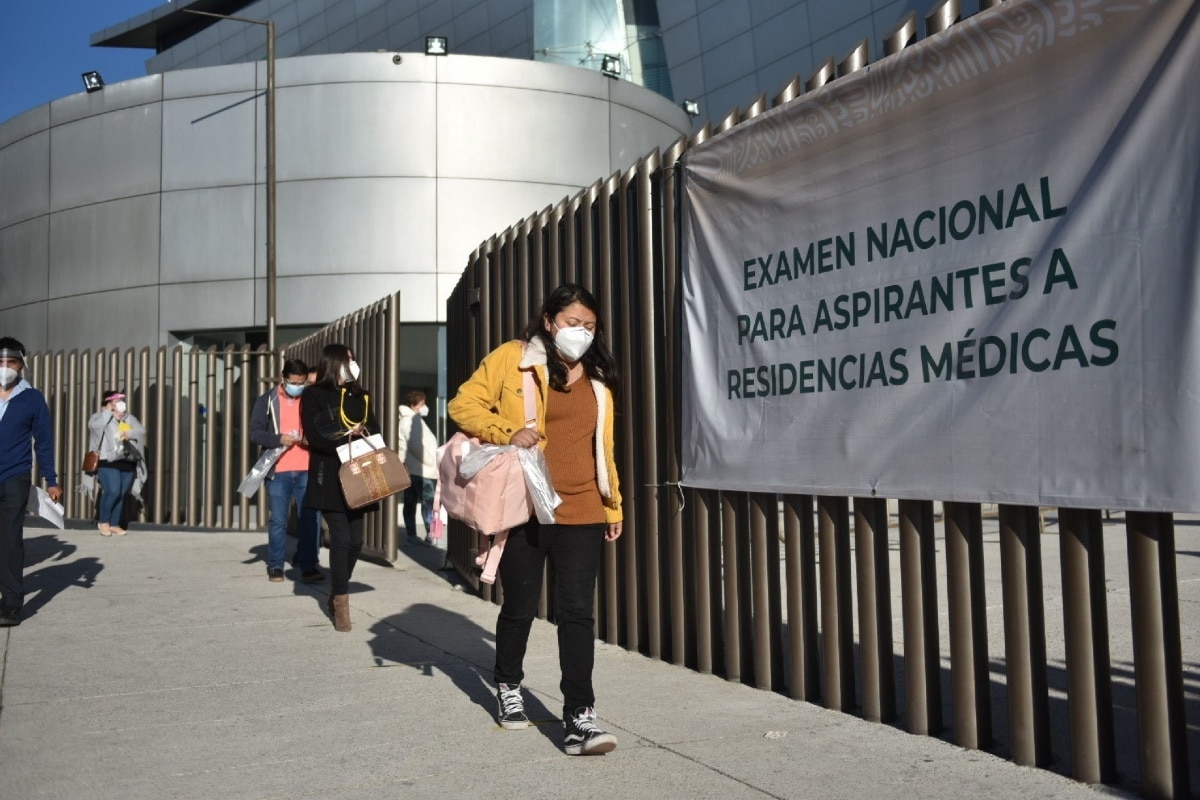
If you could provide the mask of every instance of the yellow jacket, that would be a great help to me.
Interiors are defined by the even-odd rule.
[[[525,409],[523,393],[523,370],[533,370],[539,393],[537,405],[537,428],[543,449],[545,445],[545,393],[548,382],[546,351],[541,340],[536,338],[527,344],[518,340],[506,342],[487,355],[472,376],[460,386],[457,394],[447,405],[448,414],[465,433],[494,444],[508,444],[513,434],[525,425]],[[610,390],[602,382],[589,379],[596,396],[598,409],[595,456],[598,489],[604,501],[606,522],[622,521],[622,506],[614,454],[613,398]]]

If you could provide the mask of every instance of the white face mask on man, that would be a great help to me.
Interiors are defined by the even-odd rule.
[[[586,328],[581,326],[560,328],[553,323],[556,330],[554,340],[557,348],[564,359],[571,362],[578,361],[589,349],[594,339],[594,334]]]
[[[429,408],[427,405],[423,405],[417,412],[420,417],[424,418],[428,416],[429,412]]]
[[[20,379],[20,372],[10,367],[0,367],[0,385],[7,387],[14,385]]]

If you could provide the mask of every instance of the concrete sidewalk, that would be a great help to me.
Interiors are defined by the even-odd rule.
[[[549,623],[535,622],[526,667],[534,729],[508,732],[496,727],[490,676],[496,608],[453,586],[452,575],[435,571],[441,554],[422,546],[405,550],[395,568],[360,562],[351,593],[353,632],[338,635],[322,611],[328,584],[269,583],[264,569],[265,533],[133,531],[124,538],[103,538],[91,530],[27,528],[26,607],[22,626],[0,630],[0,799],[89,798],[120,800],[179,798],[622,798],[964,798],[1085,798],[1123,796],[1111,789],[1094,789],[1047,771],[1023,768],[998,758],[642,657],[614,646],[598,644],[595,677],[601,725],[619,737],[619,749],[603,757],[570,757],[562,753],[555,631]]]

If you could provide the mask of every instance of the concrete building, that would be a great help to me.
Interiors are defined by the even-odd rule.
[[[188,9],[276,22],[277,284],[278,342],[285,343],[393,291],[402,292],[404,383],[445,390],[436,376],[444,304],[470,252],[487,236],[634,162],[639,156],[786,83],[865,40],[873,55],[886,32],[915,5],[909,0],[613,0],[597,3],[543,0],[192,0],[165,4],[93,35],[94,46],[149,47],[148,76],[56,100],[0,124],[0,279],[0,327],[35,349],[262,342],[266,325],[266,164],[264,26],[185,13]],[[425,55],[425,37],[446,36],[450,56]],[[690,120],[679,104],[698,101],[701,115]]]

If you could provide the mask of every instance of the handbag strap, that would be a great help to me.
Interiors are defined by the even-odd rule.
[[[523,371],[525,416],[525,428],[537,429],[536,394],[537,391],[532,369]]]

